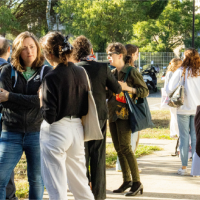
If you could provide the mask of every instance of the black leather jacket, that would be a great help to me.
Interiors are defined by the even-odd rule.
[[[9,93],[9,98],[7,102],[2,103],[3,108],[2,111],[2,130],[16,132],[28,133],[33,132],[40,132],[40,127],[42,120],[42,115],[40,109],[40,103],[38,93],[39,88],[41,84],[40,79],[40,74],[42,67],[39,67],[34,74],[29,80],[26,80],[22,74],[19,71],[15,88],[13,86],[15,82],[15,77],[11,77],[11,65],[9,64],[4,66],[1,72],[0,83],[0,87],[8,91]],[[51,69],[51,67],[45,66],[43,73],[43,78]]]

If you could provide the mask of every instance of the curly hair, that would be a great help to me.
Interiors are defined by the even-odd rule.
[[[118,42],[114,43],[110,43],[106,49],[107,54],[109,51],[112,52],[117,52],[119,54],[123,54],[123,58],[124,62],[126,61],[127,51],[124,45]]]
[[[68,40],[68,37],[64,37],[60,32],[56,31],[49,31],[45,36],[40,39],[40,43],[43,51],[44,51],[45,54],[52,54],[57,58],[59,59],[60,63],[64,63],[67,67],[68,65],[68,60],[71,55],[73,51],[73,47],[71,45],[67,40]]]
[[[185,58],[183,61],[182,68],[183,66],[183,76],[185,77],[186,70],[188,70],[188,77],[191,76],[191,77],[195,77],[200,76],[200,59],[199,54],[197,50],[193,48],[190,48],[188,49],[184,52]]]
[[[177,58],[173,58],[170,62],[168,68],[167,67],[167,72],[171,71],[174,72],[180,67],[181,67],[182,63],[183,63],[181,59]]]
[[[73,53],[73,58],[77,61],[79,61],[84,58],[91,54],[92,45],[90,41],[84,36],[82,35],[78,37],[73,41],[74,52]]]
[[[23,42],[26,38],[30,38],[29,37],[33,39],[36,45],[37,49],[37,56],[35,60],[32,64],[31,68],[35,69],[42,66],[44,64],[44,60],[45,60],[40,48],[40,46],[38,40],[34,34],[27,31],[25,32],[23,32],[17,36],[13,43],[12,48],[11,64],[15,67],[17,71],[21,72],[26,71],[26,66],[25,66],[22,58],[21,57],[21,53],[23,49]]]
[[[127,54],[125,62],[125,64],[131,64],[129,65],[133,66],[133,63],[132,54],[134,54],[138,51],[137,50],[139,51],[139,48],[136,46],[131,44],[127,44],[126,46],[125,44],[126,51],[127,49]]]

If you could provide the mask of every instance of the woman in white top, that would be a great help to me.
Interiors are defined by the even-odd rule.
[[[182,64],[182,60],[178,58],[174,58],[170,61],[165,78],[164,90],[165,89],[166,91],[166,88],[171,78],[174,73]],[[170,110],[171,117],[170,124],[170,137],[172,138],[180,135],[179,134],[177,119],[177,108],[175,108],[171,107]]]
[[[182,164],[182,167],[178,170],[178,174],[183,175],[187,174],[188,157],[189,139],[189,134],[191,137],[192,155],[194,154],[196,145],[196,136],[194,124],[194,118],[196,111],[197,105],[200,105],[200,68],[200,58],[198,52],[194,49],[190,48],[184,52],[185,58],[181,67],[175,71],[166,88],[166,91],[168,95],[174,92],[174,91],[180,83],[180,81],[183,82],[185,88],[184,103],[182,106],[177,109],[177,116],[180,138],[180,152]]]

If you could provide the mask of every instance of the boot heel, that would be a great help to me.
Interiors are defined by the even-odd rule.
[[[141,196],[143,193],[143,187],[140,191]]]

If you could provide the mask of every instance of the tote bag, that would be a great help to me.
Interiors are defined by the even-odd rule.
[[[129,113],[129,119],[132,132],[133,133],[147,128],[151,128],[155,125],[152,122],[151,114],[150,111],[147,100],[146,98],[138,98],[136,105],[135,103],[134,103],[132,98],[129,95],[127,91],[124,92],[124,93],[128,107]],[[128,75],[132,68],[133,67],[130,67],[124,79],[124,82],[126,82]]]
[[[84,130],[84,141],[96,140],[100,140],[104,138],[103,137],[100,127],[97,111],[96,106],[92,93],[91,88],[90,81],[88,77],[87,73],[84,68],[83,68],[87,78],[89,90],[88,88],[88,111],[87,115],[83,116],[82,117],[82,122]]]

